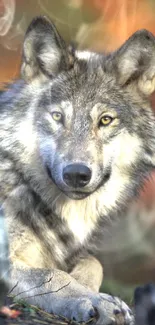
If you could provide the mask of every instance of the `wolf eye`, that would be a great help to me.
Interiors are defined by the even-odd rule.
[[[111,116],[107,115],[106,115],[102,117],[99,122],[99,126],[108,126],[113,120],[113,118]]]
[[[51,113],[53,120],[54,120],[58,122],[61,122],[63,118],[62,114],[58,112],[52,112],[52,115]]]

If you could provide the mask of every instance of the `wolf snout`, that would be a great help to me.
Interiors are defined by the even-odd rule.
[[[91,171],[86,165],[78,163],[75,164],[70,164],[66,166],[63,170],[63,179],[65,183],[66,184],[71,187],[77,188],[81,188],[87,185],[90,181],[92,173]]]

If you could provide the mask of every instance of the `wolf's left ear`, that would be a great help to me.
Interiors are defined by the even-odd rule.
[[[125,85],[131,82],[135,82],[135,84],[140,90],[144,95],[148,96],[155,91],[155,37],[151,33],[146,30],[140,30],[135,33],[125,42],[123,46],[118,49],[111,57],[111,63],[109,62],[111,67],[116,73],[118,81],[121,85]]]
[[[25,37],[23,48],[23,55],[21,69],[21,74],[24,79],[29,82],[35,78],[41,79],[42,80],[56,76],[61,70],[66,70],[70,68],[73,62],[73,58],[66,45],[64,41],[59,34],[54,24],[52,24],[48,18],[44,17],[36,17],[31,23],[27,30]]]

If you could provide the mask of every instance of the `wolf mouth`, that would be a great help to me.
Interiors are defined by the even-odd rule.
[[[76,190],[68,191],[63,191],[61,188],[60,190],[66,195],[70,198],[76,200],[80,200],[84,199],[89,196],[95,192],[101,187],[105,185],[109,179],[111,174],[110,170],[104,175],[103,179],[93,191],[85,192],[87,191],[80,191]]]
[[[111,175],[111,169],[109,168],[105,173],[102,180],[101,181],[92,191],[81,190],[81,191],[78,189],[69,189],[71,190],[64,189],[58,184],[57,183],[52,175],[51,171],[50,170],[47,165],[47,167],[46,167],[48,175],[54,184],[58,187],[60,191],[70,198],[76,200],[80,200],[84,199],[92,194],[96,191],[101,187],[105,185],[109,179]]]
[[[80,200],[84,199],[92,194],[94,192],[86,192],[72,191],[64,191],[66,192],[62,192],[70,198],[76,200]]]

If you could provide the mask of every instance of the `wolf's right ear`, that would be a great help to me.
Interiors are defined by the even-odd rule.
[[[31,23],[28,28],[26,33],[23,48],[23,52],[21,70],[21,74],[24,79],[29,82],[36,78],[42,80],[56,76],[61,70],[68,70],[72,65],[74,60],[73,56],[69,51],[64,41],[59,34],[54,24],[50,22],[48,18],[39,16],[35,18]]]

